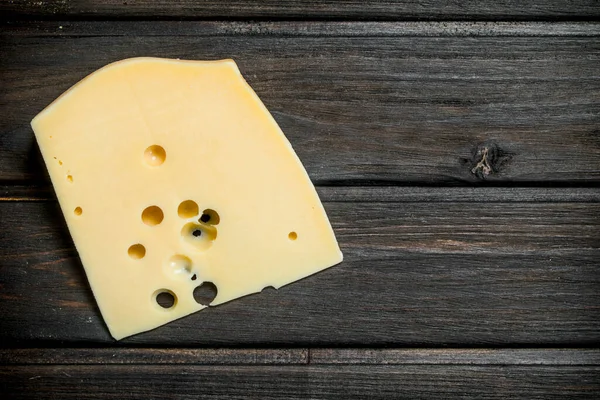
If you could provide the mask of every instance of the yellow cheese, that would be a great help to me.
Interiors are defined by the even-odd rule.
[[[268,286],[277,288],[339,263],[342,256],[329,222],[310,179],[286,138],[264,105],[243,78],[233,60],[205,62],[144,58],[134,58],[111,64],[93,73],[66,92],[33,119],[32,125],[64,215],[104,319],[113,337],[118,339],[154,328],[204,308],[197,300],[198,287],[216,289],[217,293],[210,305],[217,305],[261,290]],[[162,297],[172,301],[172,305],[162,303]]]

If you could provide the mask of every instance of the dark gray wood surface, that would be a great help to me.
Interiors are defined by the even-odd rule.
[[[0,176],[0,398],[116,398],[420,398],[600,398],[600,127],[600,8],[596,0],[501,2],[324,1],[127,2],[73,1],[0,1]],[[35,114],[81,78],[111,61],[140,55],[192,59],[234,58],[244,75],[274,115],[304,163],[324,203],[345,255],[343,264],[278,290],[268,290],[202,312],[115,344],[105,328],[58,207],[29,124]]]
[[[202,22],[136,23],[116,23],[115,32],[105,23],[47,23],[7,25],[0,47],[1,84],[4,89],[0,94],[0,179],[19,182],[44,180],[45,173],[28,122],[56,97],[92,71],[117,59],[146,55],[190,59],[235,58],[245,77],[275,116],[317,185],[386,183],[435,184],[477,183],[483,179],[494,182],[528,184],[539,182],[567,184],[597,184],[600,180],[599,122],[600,118],[600,23],[562,25],[565,36],[530,36],[533,26],[455,24],[449,27],[427,25],[404,34],[404,26],[386,24],[373,31],[368,24],[345,28],[350,36],[327,36],[336,32],[336,25],[320,24],[307,33],[295,23],[276,24],[251,34],[228,23],[206,25]],[[478,151],[488,148],[490,156],[487,174]]]
[[[224,1],[208,0],[202,1],[186,0],[173,2],[168,0],[139,0],[133,1],[111,0],[79,0],[71,1],[57,0],[35,1],[6,0],[0,3],[0,12],[10,17],[27,18],[59,18],[63,17],[80,18],[183,18],[192,19],[215,18],[287,18],[310,19],[318,18],[395,19],[536,19],[558,18],[588,19],[600,16],[600,8],[595,0],[523,0],[467,1],[437,0],[372,0],[368,1],[340,0],[317,1],[311,0],[230,0]]]
[[[44,366],[16,366],[0,369],[0,388],[13,399],[29,399],[42,397],[48,399],[185,399],[370,399],[408,398],[427,399],[440,396],[446,399],[470,398],[493,399],[519,398],[536,399],[595,399],[600,388],[597,377],[600,372],[599,366],[586,366],[536,367],[512,365],[504,366],[425,365],[407,366],[390,365],[356,366],[186,366],[144,365],[131,366],[66,365]]]
[[[13,349],[9,352],[0,353],[0,365],[62,365],[66,364],[83,365],[137,365],[141,364],[164,365],[358,365],[427,365],[431,364],[448,365],[485,365],[572,366],[598,366],[600,362],[600,350],[596,348],[522,348],[518,349],[480,348],[471,349],[421,348],[388,349],[384,348],[290,348],[284,349],[262,348],[131,348],[87,348],[29,348]]]
[[[394,362],[388,363],[388,357],[372,359],[370,350],[348,349],[343,351],[354,356],[339,359],[329,350],[288,350],[285,355],[281,350],[206,350],[182,349],[160,350],[136,349],[115,351],[70,349],[54,351],[32,350],[14,351],[7,365],[0,366],[0,388],[10,393],[14,399],[31,398],[30,394],[35,393],[50,399],[97,399],[178,398],[236,399],[241,398],[308,399],[327,399],[331,398],[360,399],[368,398],[383,399],[403,397],[418,398],[473,398],[495,399],[516,398],[541,399],[592,399],[599,391],[600,355],[598,350],[532,350],[428,350],[420,349],[395,351]],[[370,361],[368,365],[363,364],[365,352]],[[50,358],[49,362],[39,362],[39,358]],[[325,361],[320,357],[327,353]]]
[[[548,189],[543,201],[511,201],[505,192],[499,200],[494,194],[498,188],[476,190],[478,202],[461,199],[439,200],[448,189],[438,189],[438,193],[418,198],[403,196],[402,189],[386,188],[387,198],[368,188],[319,188],[346,260],[340,265],[276,291],[268,291],[200,312],[124,342],[157,345],[267,345],[271,344],[336,345],[429,345],[592,344],[598,341],[600,329],[600,275],[598,269],[600,254],[600,202],[600,189],[587,189],[596,196],[580,203],[575,196],[554,202]],[[9,229],[0,233],[3,293],[0,308],[10,311],[0,329],[0,337],[4,342],[55,341],[111,342],[94,302],[75,250],[67,235],[57,202],[0,202],[0,216]],[[31,293],[31,281],[43,295],[43,302]],[[244,329],[228,329],[243,321]]]

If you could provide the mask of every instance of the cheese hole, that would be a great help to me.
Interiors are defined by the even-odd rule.
[[[204,210],[198,222],[207,223],[211,225],[215,225],[219,224],[220,220],[219,214],[214,210],[210,209],[205,209],[207,210]]]
[[[197,279],[197,275],[195,273],[191,278],[192,281],[195,281]]]
[[[82,208],[80,207],[76,207],[74,210],[74,214],[78,216],[82,215]]]
[[[163,221],[164,217],[163,211],[157,206],[150,206],[145,209],[142,213],[142,220],[146,225],[150,226],[154,226],[159,224]]]
[[[295,241],[296,240],[298,236],[297,233],[292,231],[288,235],[289,240]]]
[[[174,307],[176,305],[177,299],[176,295],[171,291],[167,289],[161,289],[156,291],[154,295],[154,299],[159,306],[165,309],[169,309]]]
[[[218,291],[216,286],[211,282],[203,282],[202,284],[194,289],[193,294],[194,298],[196,302],[202,305],[207,306],[212,302],[217,295]]]
[[[131,246],[130,246],[128,250],[128,255],[133,259],[140,259],[144,257],[146,253],[146,251],[145,247],[141,244],[135,244]]]
[[[168,262],[169,271],[175,275],[190,274],[192,270],[192,262],[190,258],[184,255],[178,254],[171,257]]]
[[[146,163],[150,166],[159,166],[164,163],[166,157],[166,153],[163,147],[158,145],[152,145],[147,148],[144,153],[144,158]]]
[[[181,231],[181,235],[184,241],[194,246],[198,250],[205,250],[210,247],[217,236],[217,230],[214,226],[208,225],[203,225],[193,222],[191,222],[184,225]]]
[[[184,218],[191,218],[197,216],[199,212],[199,208],[197,204],[197,203],[192,200],[186,200],[181,203],[178,208],[178,213],[179,217]]]
[[[73,178],[72,175],[67,175],[67,181],[72,183],[73,182]]]
[[[60,159],[58,162],[61,167],[63,164],[63,163]]]

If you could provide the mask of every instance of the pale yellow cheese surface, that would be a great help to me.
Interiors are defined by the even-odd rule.
[[[118,339],[154,328],[204,308],[194,299],[193,292],[202,282],[212,282],[219,292],[210,305],[217,305],[271,286],[277,288],[339,263],[342,255],[327,217],[309,177],[285,136],[260,100],[243,78],[233,60],[203,62],[136,57],[111,64],[95,72],[73,87],[34,118],[32,125],[67,223],[103,317],[113,337]],[[162,292],[172,293],[176,300],[171,308],[162,308],[155,297]],[[205,209],[211,218],[207,223],[199,220]]]

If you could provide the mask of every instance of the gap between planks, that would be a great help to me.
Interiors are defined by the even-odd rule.
[[[504,187],[468,186],[446,187],[408,186],[317,186],[316,189],[323,202],[388,202],[392,203],[421,202],[472,202],[495,203],[530,202],[600,202],[600,187]],[[31,186],[9,185],[0,185],[0,202],[17,202],[56,201],[56,197],[51,186],[35,187]]]
[[[469,349],[378,349],[334,348],[250,349],[202,349],[182,348],[168,349],[146,348],[54,348],[40,349],[4,349],[0,354],[0,365],[64,365],[69,364],[84,365],[107,364],[121,365],[140,364],[152,365],[169,364],[202,365],[332,365],[418,365],[534,365],[591,366],[600,365],[600,349],[583,348],[579,349],[562,348],[546,349],[491,349],[487,348]]]
[[[70,37],[80,37],[101,36],[105,37],[138,36],[267,36],[320,37],[511,37],[553,37],[568,36],[589,37],[600,36],[600,23],[595,22],[416,22],[306,21],[126,21],[9,21],[4,23],[4,35],[42,37],[47,36]]]

